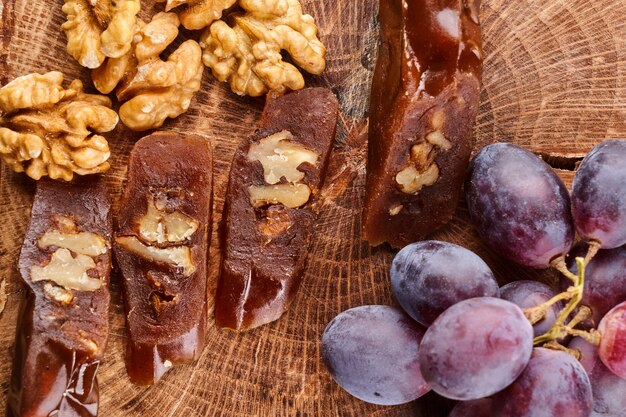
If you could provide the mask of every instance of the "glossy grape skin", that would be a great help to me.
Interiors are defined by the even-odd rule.
[[[521,280],[508,283],[500,289],[500,297],[517,305],[522,309],[535,307],[549,300],[558,294],[552,288],[547,285],[540,282],[527,280]],[[545,318],[533,325],[534,336],[538,336],[547,332],[552,326],[563,307],[563,302],[557,302],[547,309]]]
[[[393,293],[401,306],[413,319],[426,326],[430,325],[442,312],[452,305],[466,299],[485,296],[498,297],[499,293],[498,285],[492,272],[484,261],[478,256],[466,248],[451,243],[436,241],[424,241],[406,246],[396,256],[393,261],[390,274]]]
[[[581,338],[574,338],[568,347],[577,350],[581,353],[580,363],[588,374],[592,388],[593,398],[593,407],[591,417],[619,417],[626,416],[626,380],[620,378],[607,369],[600,359],[597,352],[597,347],[587,342]]]
[[[322,357],[328,370],[336,382],[350,394],[366,402],[383,405],[396,405],[412,401],[430,391],[421,374],[419,366],[419,345],[425,330],[402,311],[394,307],[378,305],[356,307],[343,312],[334,318],[325,329],[322,339]]]
[[[598,329],[602,335],[598,351],[599,357],[607,368],[619,377],[626,379],[626,301],[616,306],[605,315],[600,322]]]
[[[513,384],[493,397],[492,417],[589,417],[591,413],[592,401],[592,393],[589,379],[581,364],[572,356],[562,351],[551,350],[543,348],[534,348],[532,357],[525,370]]]
[[[612,308],[622,302],[626,301],[626,248],[621,247],[612,249],[598,251],[585,268],[585,283],[581,304],[590,307],[593,313],[591,326],[596,327],[604,315]],[[578,268],[575,261],[576,257],[585,257],[587,250],[587,244],[577,244],[568,255],[567,261],[568,269],[574,273],[578,274]],[[561,276],[561,288],[566,289],[572,282],[566,278]]]
[[[492,400],[489,398],[482,398],[482,399],[460,402],[457,404],[451,412],[448,417],[491,417],[491,412]]]
[[[532,352],[533,334],[532,327],[519,308],[511,302],[491,297],[481,297],[462,301],[454,305],[441,314],[426,331],[420,347],[420,365],[423,377],[435,392],[445,397],[464,401],[486,397],[501,390],[513,382],[526,366]]]
[[[483,148],[470,163],[465,189],[466,197],[470,216],[479,234],[491,249],[508,259],[519,264],[535,268],[547,268],[553,258],[568,253],[573,241],[574,231],[570,209],[570,200],[566,187],[550,166],[530,152],[515,145],[506,143],[496,143]]]
[[[601,243],[602,248],[608,249],[617,247],[626,244],[626,192],[625,188],[626,180],[626,140],[610,140],[601,143],[592,149],[583,160],[575,175],[571,193],[573,219],[577,230],[581,237],[586,241],[595,240]]]

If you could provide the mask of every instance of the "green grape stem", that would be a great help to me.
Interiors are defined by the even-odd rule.
[[[591,241],[586,258],[577,257],[576,262],[579,272],[575,274],[568,270],[563,255],[554,260],[551,265],[572,282],[567,290],[558,294],[547,301],[535,307],[523,310],[525,315],[532,325],[543,319],[552,305],[558,302],[567,300],[565,307],[560,311],[554,324],[547,332],[534,338],[533,342],[534,346],[542,346],[548,348],[565,351],[576,357],[580,356],[577,352],[562,346],[558,341],[568,335],[580,337],[593,344],[598,345],[600,341],[601,335],[595,328],[588,331],[574,328],[579,324],[589,318],[592,313],[589,307],[579,305],[583,297],[585,278],[585,267],[598,251],[600,245]],[[575,310],[578,309],[575,316],[566,324],[566,321]]]

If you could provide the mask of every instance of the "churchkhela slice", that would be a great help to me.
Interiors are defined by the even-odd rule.
[[[108,317],[110,296],[108,287],[111,265],[111,246],[112,224],[110,199],[104,182],[98,177],[84,177],[70,183],[43,179],[38,181],[30,218],[18,263],[25,294],[18,320],[12,378],[9,386],[7,417],[69,416],[92,417],[97,416],[99,393],[96,374],[105,349],[109,330]]]
[[[131,381],[139,386],[155,384],[167,370],[175,365],[190,362],[198,358],[204,346],[207,310],[207,265],[212,197],[212,153],[209,141],[199,137],[185,136],[174,133],[157,132],[138,141],[130,154],[127,184],[122,198],[114,244],[115,257],[123,278],[123,292],[128,336],[126,359],[126,367]]]
[[[458,202],[472,147],[472,128],[478,109],[482,69],[482,47],[479,20],[479,0],[453,0],[444,2],[436,0],[379,0],[382,44],[374,74],[370,102],[369,140],[366,191],[362,224],[363,238],[373,245],[389,242],[393,247],[402,247],[425,237],[452,218]]]
[[[217,326],[240,331],[250,329],[278,319],[288,308],[300,285],[306,260],[309,239],[316,216],[315,204],[324,178],[335,134],[338,112],[338,101],[329,90],[322,88],[309,88],[280,97],[268,97],[258,129],[251,138],[240,145],[233,158],[224,211],[223,258],[216,296],[215,314]]]

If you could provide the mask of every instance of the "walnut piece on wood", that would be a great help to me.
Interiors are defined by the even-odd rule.
[[[74,174],[83,175],[102,173],[109,169],[108,159],[110,155],[108,143],[104,137],[95,133],[109,132],[114,129],[118,121],[118,116],[111,108],[111,100],[106,96],[87,94],[83,92],[83,86],[80,80],[74,80],[67,89],[62,88],[63,76],[60,72],[50,72],[42,75],[34,73],[16,79],[0,89],[0,156],[15,172],[24,172],[33,179],[37,180],[46,175],[54,179],[72,180]]]
[[[183,42],[164,62],[159,56],[174,40],[178,34],[179,20],[175,13],[157,13],[148,24],[140,23],[140,29],[135,38],[133,46],[127,54],[119,58],[110,58],[100,67],[92,71],[92,78],[97,89],[101,92],[107,94],[117,88],[116,93],[117,98],[124,103],[120,109],[120,117],[123,123],[132,130],[139,131],[156,128],[162,125],[167,118],[174,118],[187,111],[193,96],[200,88],[203,69],[201,58],[201,49],[197,42],[190,40]]]
[[[304,78],[296,66],[283,61],[281,50],[288,52],[294,63],[307,72],[318,75],[324,71],[326,65],[325,58],[326,48],[317,37],[317,27],[312,16],[304,14],[298,0],[239,0],[238,4],[245,11],[230,14],[227,18],[228,23],[219,19],[203,32],[200,43],[203,49],[203,63],[210,68],[217,80],[229,82],[234,93],[241,95],[259,96],[271,91],[281,94],[289,90],[298,90],[304,87]]]
[[[140,0],[65,0],[62,10],[67,16],[67,21],[61,26],[67,37],[67,51],[83,66],[89,68],[96,68],[103,64],[105,57],[118,58],[126,54],[130,49],[132,40],[137,28],[137,21],[136,16],[140,9]]]
[[[166,1],[166,5],[165,9],[167,12],[182,5],[186,5],[186,7],[179,11],[178,15],[182,24],[186,29],[193,30],[198,30],[206,28],[213,22],[221,18],[224,11],[235,4],[237,0],[154,0],[158,2],[162,2]]]

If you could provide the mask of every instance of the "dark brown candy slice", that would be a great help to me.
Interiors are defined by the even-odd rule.
[[[106,187],[100,178],[78,178],[72,183],[57,182],[47,179],[38,181],[29,223],[19,259],[19,270],[26,292],[18,320],[13,372],[8,395],[8,417],[85,417],[97,415],[99,394],[96,373],[106,345],[109,327],[108,316],[110,296],[108,289],[111,260],[111,237],[112,233],[111,204]]]
[[[399,247],[423,238],[451,219],[457,206],[466,169],[472,147],[472,126],[478,110],[482,68],[482,48],[479,21],[479,0],[412,0],[380,0],[380,14],[382,45],[374,75],[370,105],[369,146],[366,194],[362,224],[364,237],[372,246],[387,242],[394,246]]]
[[[301,280],[307,255],[309,235],[316,217],[314,206],[322,184],[335,134],[338,112],[338,101],[328,89],[310,88],[279,97],[268,97],[259,128],[250,139],[241,144],[233,158],[224,211],[224,231],[222,235],[224,255],[217,289],[215,312],[217,326],[237,330],[250,329],[278,319],[288,307],[295,295]]]
[[[126,366],[131,381],[139,385],[153,385],[170,367],[197,359],[203,349],[207,314],[206,290],[212,189],[212,155],[210,143],[203,138],[162,132],[157,132],[138,141],[131,152],[126,188],[122,199],[114,245],[115,258],[123,276],[124,301],[128,334]]]

